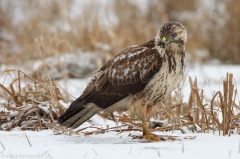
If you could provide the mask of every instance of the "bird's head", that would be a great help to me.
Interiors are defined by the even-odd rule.
[[[167,22],[162,25],[157,34],[155,38],[155,43],[159,46],[163,48],[172,43],[175,43],[179,45],[184,45],[186,43],[187,39],[187,33],[186,29],[181,23],[177,22],[174,22],[170,21],[172,22]]]

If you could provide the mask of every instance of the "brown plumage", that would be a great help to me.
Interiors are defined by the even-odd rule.
[[[97,72],[92,76],[92,80],[87,86],[82,95],[72,103],[65,113],[59,118],[59,123],[64,126],[69,127],[76,128],[96,113],[102,110],[111,112],[114,111],[123,111],[130,110],[131,114],[137,116],[143,123],[144,138],[150,140],[159,141],[159,138],[149,132],[148,128],[146,126],[146,122],[154,110],[152,108],[174,89],[183,78],[184,68],[185,47],[185,43],[187,39],[187,33],[185,27],[181,24],[177,22],[166,22],[159,30],[155,38],[144,44],[131,46],[123,50],[110,60]]]

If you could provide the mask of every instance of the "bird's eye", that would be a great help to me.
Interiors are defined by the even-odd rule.
[[[170,36],[174,38],[177,36],[177,33],[174,33]]]

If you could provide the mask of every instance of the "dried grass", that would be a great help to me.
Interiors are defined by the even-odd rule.
[[[136,119],[132,119],[127,113],[113,114],[99,114],[102,118],[112,120],[123,123],[119,126],[105,128],[90,126],[78,130],[66,129],[60,126],[56,123],[57,119],[65,110],[60,101],[64,101],[63,96],[57,83],[48,78],[43,80],[40,80],[36,73],[34,77],[32,77],[19,70],[9,70],[2,73],[17,72],[18,77],[11,82],[9,88],[7,88],[0,83],[0,87],[3,95],[2,98],[6,99],[7,103],[3,103],[4,111],[0,113],[1,122],[0,123],[0,129],[9,131],[17,127],[22,130],[41,130],[50,128],[54,130],[56,134],[66,133],[69,134],[81,134],[88,135],[105,133],[110,131],[121,132],[141,131],[142,129],[140,122]],[[197,78],[193,79],[189,77],[191,92],[187,103],[182,103],[182,90],[184,85],[181,85],[175,92],[174,96],[170,96],[162,103],[158,105],[159,108],[152,120],[148,122],[151,131],[168,131],[181,130],[183,134],[188,131],[197,132],[203,132],[218,131],[224,135],[230,135],[236,131],[239,133],[240,105],[239,107],[238,94],[234,86],[234,82],[233,74],[227,74],[225,79],[223,81],[223,90],[216,92],[210,101],[206,101],[204,97],[204,90],[199,89],[197,83]]]
[[[233,79],[233,74],[227,74],[226,77],[227,78],[223,80],[223,92],[219,91],[215,93],[214,97],[212,98],[211,105],[211,116],[213,121],[213,125],[220,131],[220,129],[223,133],[223,135],[231,135],[233,129],[238,128],[239,128],[239,121],[238,121],[240,117],[240,108],[238,104],[239,104],[239,100],[237,104],[236,102],[237,102],[238,92],[237,89],[234,88]],[[216,103],[215,103],[218,107],[219,110],[218,111],[214,111],[214,101],[216,101]],[[220,112],[222,116],[222,120],[221,121],[218,117],[217,119],[217,113]]]
[[[81,8],[82,12],[74,17],[70,15],[74,1],[70,0],[58,0],[45,2],[24,0],[20,2],[9,1],[9,2],[0,1],[0,2],[7,5],[0,5],[0,24],[1,30],[0,49],[3,59],[0,63],[16,63],[18,64],[27,61],[45,58],[51,56],[59,57],[59,54],[65,54],[71,52],[76,52],[80,48],[85,51],[90,51],[105,52],[107,60],[109,54],[114,55],[123,49],[130,45],[143,43],[155,36],[157,30],[161,24],[167,21],[179,21],[183,23],[188,30],[188,39],[187,46],[191,61],[202,59],[203,61],[216,58],[224,62],[229,62],[239,64],[240,62],[239,46],[240,42],[239,33],[240,20],[238,7],[240,2],[237,0],[233,0],[229,2],[224,0],[219,0],[216,5],[212,5],[213,9],[204,8],[203,12],[198,11],[204,6],[198,6],[201,4],[199,0],[170,1],[166,0],[160,1],[149,1],[146,5],[146,11],[144,14],[138,6],[130,1],[126,0],[112,2],[101,10],[99,8],[99,3],[91,3]],[[17,22],[14,21],[15,10],[20,8],[21,5],[27,18]],[[112,23],[111,18],[106,16],[104,20],[112,24],[108,26],[102,24],[103,17],[99,16],[103,11],[105,15],[113,15],[118,23]],[[108,50],[98,46],[98,42],[109,46]],[[199,51],[204,50],[199,58]],[[218,6],[226,6],[222,9]],[[221,21],[216,17],[222,17]],[[202,23],[206,25],[195,25]],[[64,29],[69,27],[70,29]]]
[[[5,103],[1,103],[1,106],[5,108],[0,114],[0,130],[11,130],[16,127],[22,130],[38,130],[47,129],[47,123],[55,123],[59,115],[63,113],[65,109],[62,105],[60,101],[65,101],[57,85],[57,83],[48,78],[41,80],[36,73],[34,77],[31,77],[23,72],[19,70],[8,70],[1,73],[17,73],[17,78],[12,80],[8,88],[1,84],[0,83],[1,97],[7,101]],[[23,83],[25,85],[22,87]]]

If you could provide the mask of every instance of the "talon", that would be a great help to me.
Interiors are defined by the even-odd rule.
[[[142,122],[143,132],[143,136],[133,136],[133,139],[144,139],[149,141],[150,142],[156,142],[165,141],[163,140],[158,136],[150,132],[150,131],[147,126],[147,123],[143,121]]]
[[[143,139],[143,136],[139,136],[133,135],[135,136],[131,136],[133,140],[134,139]]]
[[[160,137],[154,134],[150,133],[148,134],[143,135],[143,139],[145,139],[151,142],[158,142],[162,141]]]
[[[150,142],[157,142],[166,141],[162,138],[161,138],[158,136],[154,134],[150,133],[151,134],[146,134],[142,136],[134,136],[136,135],[132,136],[131,135],[132,139],[144,139],[149,141]]]

